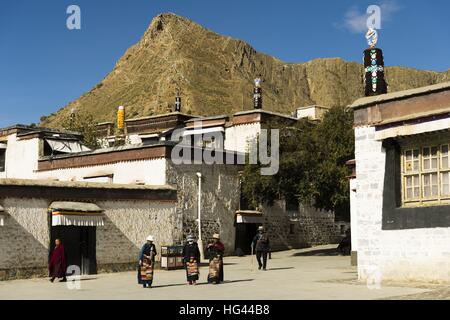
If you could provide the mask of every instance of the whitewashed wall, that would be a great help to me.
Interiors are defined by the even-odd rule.
[[[6,154],[6,171],[0,174],[0,178],[34,179],[34,172],[37,168],[37,164],[39,156],[39,139],[37,138],[26,140],[22,140],[18,141],[16,134],[8,136]]]
[[[356,146],[355,146],[357,182],[356,209],[356,233],[351,234],[356,236],[358,255],[358,274],[360,280],[402,280],[449,282],[450,278],[450,228],[437,228],[382,231],[382,216],[383,184],[385,169],[386,154],[380,141],[375,140],[375,127],[361,127],[355,129]]]
[[[351,239],[351,247],[353,252],[357,252],[358,250],[358,243],[357,238],[358,240],[357,215],[357,194],[354,190],[356,189],[357,184],[357,180],[355,179],[350,179],[349,181],[350,193],[350,217]]]
[[[225,149],[244,153],[249,151],[248,146],[249,142],[257,138],[261,131],[261,123],[252,123],[250,124],[245,124],[232,126],[225,129]]]
[[[85,177],[108,175],[113,174],[113,183],[120,184],[134,184],[137,182],[143,182],[148,185],[162,185],[166,184],[166,159],[162,158],[148,160],[120,162],[111,164],[77,168],[61,169],[39,172],[35,175],[39,179],[57,179],[61,181],[84,181]]]

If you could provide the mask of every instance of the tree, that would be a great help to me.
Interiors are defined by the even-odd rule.
[[[280,128],[280,166],[278,174],[271,176],[260,176],[260,164],[256,165],[246,164],[242,179],[242,188],[243,196],[254,209],[264,202],[271,206],[276,199],[294,199],[301,203],[312,206],[318,209],[331,210],[335,212],[337,217],[344,219],[349,219],[349,200],[348,169],[345,162],[353,158],[354,152],[353,118],[351,113],[342,108],[333,108],[325,116],[323,121],[317,124],[304,120],[299,120],[297,124],[291,127],[283,127],[279,125],[269,124],[270,128]]]
[[[315,188],[317,192],[315,199],[315,206],[322,209],[335,211],[336,215],[341,218],[349,218],[350,205],[349,184],[348,178],[349,172],[346,162],[354,158],[354,147],[353,113],[341,107],[330,110],[319,125],[314,130],[314,138],[316,145],[316,153],[318,161],[317,171],[314,176]]]
[[[63,120],[61,126],[66,130],[80,133],[83,137],[83,143],[91,149],[95,149],[99,147],[98,137],[96,129],[97,123],[94,118],[91,114],[82,114],[73,112]]]

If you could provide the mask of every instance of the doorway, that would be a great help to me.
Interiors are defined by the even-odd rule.
[[[236,223],[236,232],[235,249],[237,250],[240,248],[245,255],[251,254],[251,244],[253,239],[257,233],[258,229],[262,224],[256,223]]]
[[[97,274],[96,249],[96,227],[63,226],[52,226],[51,233],[51,250],[53,250],[55,238],[61,240],[66,252],[68,266],[74,265],[80,267],[81,273],[82,275]]]

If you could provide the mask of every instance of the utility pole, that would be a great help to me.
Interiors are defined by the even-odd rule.
[[[198,225],[198,245],[200,252],[200,260],[203,261],[205,260],[204,251],[203,241],[202,238],[201,219],[201,201],[202,183],[201,178],[202,180],[202,174],[199,172],[197,172],[198,182],[198,219],[197,217]]]

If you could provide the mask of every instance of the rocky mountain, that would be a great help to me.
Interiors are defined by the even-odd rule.
[[[264,81],[262,85],[264,91],[263,98],[264,109],[290,114],[295,108],[314,104],[330,106],[347,105],[363,95],[362,79],[363,67],[359,63],[347,62],[337,58],[319,59],[299,64],[286,63],[270,56],[257,52],[245,42],[217,34],[185,18],[172,14],[162,14],[154,18],[141,40],[129,49],[117,63],[112,72],[90,91],[52,115],[41,119],[43,125],[56,128],[74,107],[79,112],[92,114],[99,121],[114,121],[117,106],[125,105],[127,118],[131,118],[169,112],[172,108],[177,90],[180,89],[183,100],[183,112],[199,115],[231,114],[235,112],[252,108],[252,97],[253,79],[261,74]],[[390,92],[424,86],[450,80],[450,70],[446,73],[441,73],[398,67],[388,67],[386,73]]]

